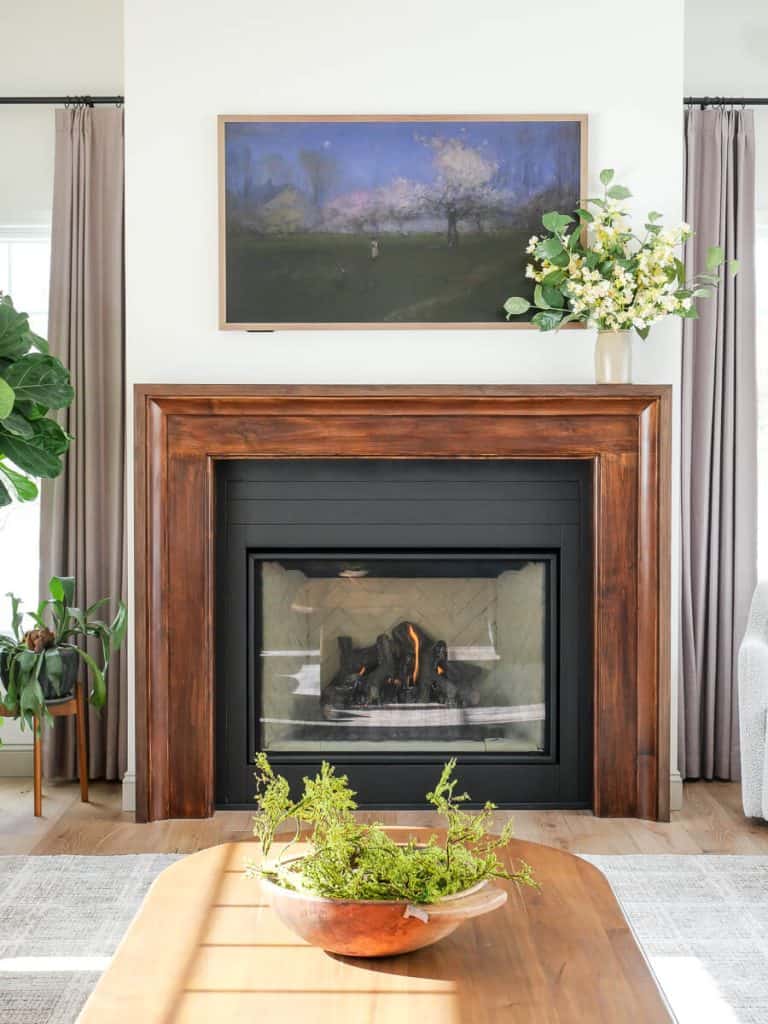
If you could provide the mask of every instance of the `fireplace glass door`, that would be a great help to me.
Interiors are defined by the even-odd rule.
[[[252,748],[274,753],[319,755],[427,751],[547,755],[554,741],[550,714],[553,702],[551,666],[556,659],[556,554],[546,552],[522,556],[477,554],[351,556],[256,554],[249,556],[252,624],[251,691]]]

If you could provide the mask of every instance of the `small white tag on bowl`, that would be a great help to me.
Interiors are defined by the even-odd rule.
[[[403,916],[406,918],[413,917],[418,919],[424,923],[428,923],[429,919],[429,913],[421,907],[408,904],[405,909]]]

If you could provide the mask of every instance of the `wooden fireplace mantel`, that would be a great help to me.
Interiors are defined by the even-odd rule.
[[[593,461],[594,555],[594,770],[593,809],[597,815],[669,819],[669,581],[671,388],[667,386],[312,386],[136,385],[135,599],[137,815],[139,821],[210,816],[214,808],[214,644],[213,633],[214,469],[216,460],[236,458],[499,458],[584,459]]]

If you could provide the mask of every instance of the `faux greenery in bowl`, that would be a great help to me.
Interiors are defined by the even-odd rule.
[[[530,866],[522,862],[510,872],[497,855],[512,837],[512,823],[507,823],[499,834],[490,833],[494,804],[488,803],[476,814],[463,810],[461,805],[470,799],[467,793],[456,793],[455,759],[447,762],[433,791],[426,798],[446,820],[445,840],[432,835],[425,844],[412,839],[398,844],[379,823],[363,824],[355,819],[356,802],[346,776],[337,776],[333,767],[324,761],[315,779],[305,778],[303,794],[294,801],[287,780],[274,772],[265,753],[256,755],[258,812],[254,819],[254,835],[259,839],[264,857],[268,857],[281,827],[293,821],[295,832],[276,860],[249,866],[248,874],[262,877],[273,908],[282,921],[311,943],[331,951],[353,956],[383,956],[405,952],[430,944],[450,933],[466,918],[488,912],[505,903],[507,893],[489,884],[496,879],[507,879],[523,885],[536,886]],[[302,856],[288,856],[306,824],[310,826],[309,851]]]
[[[12,605],[12,635],[0,634],[0,679],[5,691],[2,704],[24,725],[32,727],[34,718],[51,717],[46,708],[46,701],[66,698],[72,695],[81,661],[85,672],[90,671],[91,685],[89,700],[94,707],[102,708],[106,699],[106,678],[111,652],[121,647],[126,629],[126,608],[122,601],[118,602],[117,612],[109,623],[95,616],[98,610],[109,602],[111,598],[104,598],[83,609],[73,605],[76,583],[75,578],[54,576],[49,583],[51,598],[40,602],[35,612],[21,612],[19,598],[9,594]],[[80,645],[89,638],[98,639],[101,647],[100,664]],[[25,613],[33,621],[35,629],[24,631],[22,625]]]

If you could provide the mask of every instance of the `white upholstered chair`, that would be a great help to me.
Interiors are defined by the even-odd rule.
[[[753,597],[747,629],[739,651],[738,670],[741,760],[742,776],[742,796],[744,811],[747,816],[768,818],[768,580],[758,584]]]

